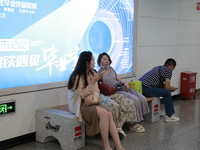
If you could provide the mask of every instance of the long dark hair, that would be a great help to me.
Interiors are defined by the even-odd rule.
[[[104,55],[106,55],[108,58],[110,62],[111,65],[112,61],[110,57],[107,53],[103,52],[104,53],[99,54],[97,61],[97,62],[100,67],[101,60]]]
[[[80,77],[82,76],[84,77],[85,87],[88,85],[87,78],[86,66],[86,62],[90,63],[90,62],[92,59],[92,53],[89,51],[83,51],[79,56],[77,63],[74,70],[70,76],[68,83],[68,89],[74,89],[72,88],[76,89],[78,88],[79,80],[80,82]],[[73,85],[75,84],[76,77],[78,77],[76,84],[77,85]]]

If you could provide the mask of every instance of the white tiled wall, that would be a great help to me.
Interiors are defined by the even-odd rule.
[[[138,0],[138,6],[136,30],[137,32],[136,36],[137,40],[135,49],[136,53],[136,63],[134,67],[135,72],[137,77],[138,78],[153,67],[157,65],[162,65],[167,58],[174,58],[177,62],[177,66],[173,73],[172,82],[174,86],[180,87],[180,73],[186,71],[198,72],[197,73],[196,89],[200,89],[200,82],[199,78],[200,72],[200,17],[200,11],[196,10],[196,0]],[[180,89],[174,93],[175,94],[180,94]]]
[[[182,45],[200,45],[200,21],[192,21],[186,20],[182,20],[180,21],[179,34],[179,44]],[[199,13],[199,17],[200,19],[200,15]]]
[[[200,11],[198,10],[196,10],[196,0],[180,0],[180,7],[181,5],[180,10],[180,19],[187,20],[196,21],[200,21]]]
[[[162,18],[175,19],[179,18],[179,12],[180,4],[180,0],[138,0],[138,14],[139,16],[143,16],[152,18]]]
[[[138,47],[149,46],[156,46],[177,45],[178,41],[178,35],[179,31],[178,28],[179,24],[178,20],[170,19],[155,18],[147,17],[139,17],[138,20],[138,26],[137,33],[138,31],[137,37],[137,41],[138,41],[137,45]]]

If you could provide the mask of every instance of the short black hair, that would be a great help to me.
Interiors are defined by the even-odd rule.
[[[176,61],[172,58],[170,58],[166,60],[164,65],[167,66],[173,65],[173,67],[176,67]]]

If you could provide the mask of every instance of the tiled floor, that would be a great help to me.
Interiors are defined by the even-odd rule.
[[[200,103],[199,99],[200,95],[200,89],[197,92],[197,100],[190,102],[183,100],[174,100],[174,104],[176,112],[176,116],[180,117],[180,122],[172,123],[166,123],[163,121],[164,117],[161,117],[159,121],[151,124],[144,122],[142,124],[146,129],[146,133],[139,133],[133,132],[126,130],[127,136],[123,141],[122,139],[122,144],[126,150],[200,150]],[[61,150],[60,144],[56,141],[46,143],[42,144],[37,142],[30,142],[22,145],[7,149],[8,150]],[[102,150],[102,141],[99,135],[95,137],[86,137],[86,146],[79,150]],[[114,142],[110,139],[112,147]],[[161,104],[161,110],[163,110],[163,104]]]

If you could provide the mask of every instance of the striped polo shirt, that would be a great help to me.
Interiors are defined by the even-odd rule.
[[[139,80],[142,81],[142,84],[147,87],[155,87],[159,85],[160,81],[160,75],[161,77],[161,81],[164,81],[166,77],[167,78],[171,80],[172,74],[172,70],[166,66],[164,65],[162,66],[157,66],[152,69],[143,75]],[[159,71],[159,67],[160,69],[160,74]]]

